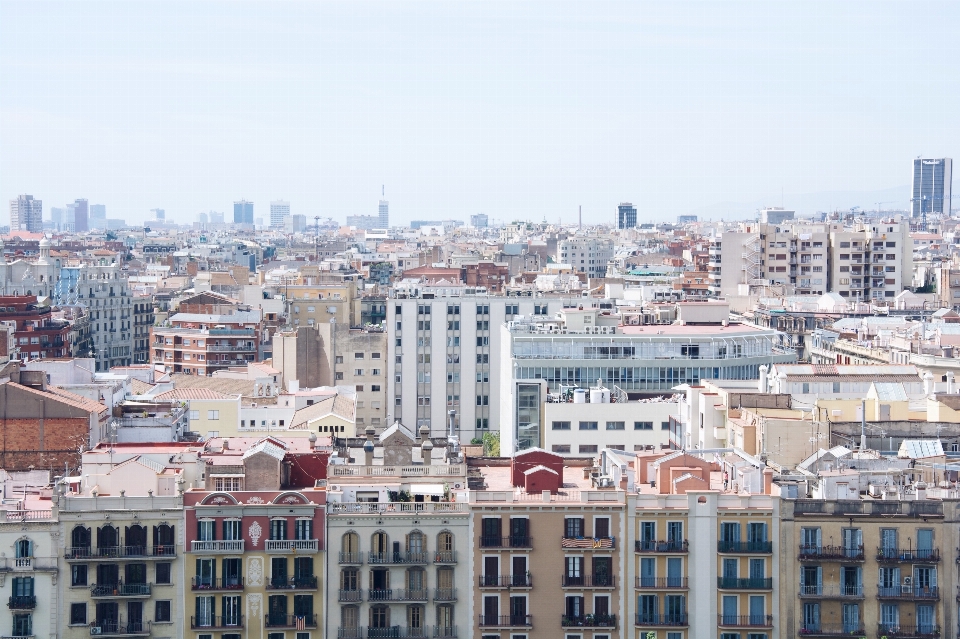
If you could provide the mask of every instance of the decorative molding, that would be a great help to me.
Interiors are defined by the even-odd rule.
[[[257,496],[253,496],[248,499],[246,503],[249,504],[264,504],[265,502],[261,497]]]
[[[250,538],[252,546],[256,548],[260,539],[262,535],[262,528],[258,522],[254,521],[248,528],[248,535]]]
[[[259,593],[253,593],[246,595],[248,612],[247,613],[248,619],[256,619],[261,616],[262,600],[263,595]]]
[[[252,557],[248,560],[247,575],[247,585],[251,587],[261,587],[263,584],[263,561],[262,557]],[[254,595],[248,596],[248,600],[254,596]],[[255,595],[258,597],[261,595]]]

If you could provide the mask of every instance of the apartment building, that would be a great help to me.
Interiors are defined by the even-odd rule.
[[[861,225],[853,230],[831,230],[832,259],[831,264],[831,290],[846,298],[886,302],[890,302],[907,286],[912,283],[912,245],[909,235],[909,224],[901,221],[886,221],[869,225]]]
[[[411,434],[397,424],[379,438],[382,459],[374,456],[373,429],[368,427],[368,445],[364,450],[363,464],[340,464],[329,467],[327,518],[330,543],[339,553],[328,563],[326,606],[329,613],[325,636],[351,639],[365,637],[424,637],[451,638],[472,636],[468,624],[471,608],[471,519],[466,498],[466,465],[437,448],[436,457],[426,426],[421,430],[421,461],[415,462],[412,455],[415,442]]]
[[[664,456],[660,453],[635,458],[636,494],[629,494],[630,534],[633,545],[624,576],[633,591],[629,597],[632,629],[628,634],[637,639],[679,639],[713,637],[720,639],[766,639],[793,635],[789,625],[783,625],[777,613],[781,593],[794,592],[780,576],[778,509],[779,499],[771,485],[772,471],[763,472],[761,463],[739,453],[726,454],[719,463],[715,455],[693,455],[677,452]],[[618,461],[610,451],[615,467],[626,466],[626,457]]]
[[[343,386],[355,389],[356,430],[361,433],[368,425],[380,432],[390,425],[388,417],[387,382],[388,336],[386,330],[378,326],[355,328],[340,325],[320,324],[317,328],[323,344],[322,355],[325,361],[321,365],[322,369],[329,371],[329,375],[321,375],[322,385]]]
[[[501,371],[499,360],[502,344],[501,324],[520,316],[549,317],[566,307],[586,302],[583,298],[567,299],[556,297],[505,297],[477,294],[469,287],[452,286],[447,288],[418,288],[393,293],[387,304],[388,351],[386,366],[386,383],[387,393],[386,424],[397,420],[416,427],[427,423],[434,436],[445,434],[449,410],[457,412],[457,427],[464,441],[498,429],[500,425]]]
[[[477,580],[472,595],[473,618],[470,636],[486,639],[555,639],[607,639],[624,636],[627,587],[621,582],[624,572],[625,492],[615,489],[596,489],[580,467],[564,467],[561,456],[543,451],[528,451],[518,454],[508,466],[487,466],[480,469],[486,489],[470,491],[469,503],[473,526],[472,571]]]
[[[133,297],[133,363],[138,364],[144,364],[149,362],[151,358],[151,346],[150,329],[153,325],[155,320],[154,311],[154,304],[152,296],[142,296],[138,295]]]
[[[0,616],[0,637],[56,637],[61,616],[58,583],[60,572],[58,564],[59,524],[49,500],[40,501],[35,493],[13,505],[9,510],[0,510],[0,547],[5,549],[0,561],[0,595],[7,600],[8,613]]]
[[[15,327],[15,333],[20,359],[25,360],[47,358],[57,358],[66,357],[70,350],[70,324],[64,320],[55,319],[48,299],[41,304],[36,296],[0,296],[0,322],[11,322]]]
[[[187,558],[184,568],[185,606],[182,613],[185,635],[199,639],[320,639],[323,635],[323,608],[325,545],[325,491],[314,489],[315,477],[325,478],[327,454],[313,451],[314,440],[285,442],[272,438],[258,439],[214,439],[202,456],[204,487],[184,492],[185,548]]]
[[[92,264],[81,265],[76,284],[78,304],[86,308],[90,316],[93,351],[96,362],[96,370],[105,372],[115,366],[130,366],[133,362],[133,298],[120,263],[103,258]]]
[[[150,330],[151,355],[153,364],[162,365],[167,372],[200,375],[211,375],[216,371],[257,361],[260,338],[260,310],[241,311],[228,315],[214,315],[179,313],[173,316],[162,326],[153,326]]]
[[[779,582],[794,586],[781,589],[779,606],[783,628],[795,628],[800,636],[821,637],[860,636],[930,638],[952,635],[957,625],[955,590],[957,571],[953,553],[958,544],[954,502],[923,498],[919,493],[915,500],[887,499],[782,499],[778,507],[784,550]]]
[[[614,243],[612,239],[597,237],[579,237],[575,236],[561,240],[557,243],[556,260],[558,264],[570,264],[576,273],[584,273],[589,278],[606,278],[607,267],[614,254]]]

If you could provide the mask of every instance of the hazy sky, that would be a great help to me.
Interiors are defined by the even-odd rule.
[[[294,213],[335,217],[376,212],[381,185],[385,183],[393,220],[460,218],[482,211],[495,218],[574,219],[580,203],[586,220],[613,220],[618,201],[634,201],[643,219],[660,220],[726,202],[791,203],[791,196],[831,191],[871,191],[907,185],[913,156],[960,156],[960,6],[959,2],[743,2],[721,1],[433,2],[255,2],[1,1],[0,20],[0,220],[8,220],[7,200],[23,192],[44,199],[44,213],[80,196],[107,205],[108,216],[139,220],[157,206],[181,222],[209,209],[231,213],[234,199],[254,200],[257,215],[267,217],[270,199],[289,199]],[[730,204],[731,217],[752,212]]]

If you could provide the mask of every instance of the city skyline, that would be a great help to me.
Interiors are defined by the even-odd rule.
[[[574,221],[582,204],[584,214],[614,221],[618,201],[632,201],[640,219],[666,220],[729,203],[712,217],[737,214],[736,203],[781,204],[807,214],[790,194],[875,191],[903,186],[902,208],[908,208],[911,159],[918,157],[955,157],[960,141],[955,121],[960,99],[949,60],[960,59],[956,30],[960,9],[953,3],[748,4],[633,3],[549,4],[249,4],[226,14],[215,4],[192,4],[186,14],[165,3],[111,4],[4,3],[5,36],[0,44],[0,196],[8,201],[25,192],[55,204],[81,197],[109,204],[112,216],[144,220],[151,208],[164,208],[172,219],[193,218],[199,211],[224,210],[240,196],[266,205],[280,195],[308,216],[374,215],[382,183],[388,186],[392,220],[463,218],[482,211],[495,219],[523,218]],[[917,98],[936,86],[937,100]],[[71,37],[79,25],[86,37]]]

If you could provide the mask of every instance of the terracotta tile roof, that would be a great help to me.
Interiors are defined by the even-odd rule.
[[[131,380],[131,390],[134,395],[142,395],[148,393],[155,386],[135,378]]]
[[[108,408],[104,405],[55,386],[48,386],[47,392],[40,391],[35,389],[8,381],[1,382],[2,383],[9,383],[14,385],[17,389],[47,401],[55,401],[91,413],[99,414],[108,412]]]
[[[168,391],[158,394],[154,399],[161,400],[208,400],[235,399],[235,396],[231,396],[208,388],[182,388]]]

